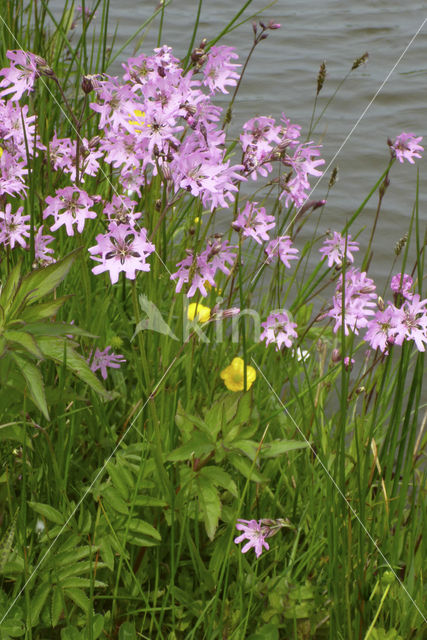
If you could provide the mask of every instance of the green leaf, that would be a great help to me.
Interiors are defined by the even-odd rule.
[[[172,461],[185,461],[190,460],[194,457],[199,458],[207,455],[212,452],[215,446],[208,435],[208,434],[195,431],[190,438],[190,440],[167,455],[165,460]]]
[[[237,451],[242,453],[248,457],[252,462],[255,458],[259,445],[258,443],[252,440],[245,440],[236,440],[232,442],[233,451]]]
[[[20,284],[19,289],[15,297],[11,311],[12,314],[18,311],[19,306],[25,299],[25,304],[32,304],[55,289],[67,275],[73,263],[83,248],[79,247],[62,259],[45,267],[34,270],[23,278]]]
[[[220,467],[215,465],[211,465],[204,467],[200,470],[199,475],[203,477],[210,483],[214,486],[219,486],[229,491],[234,497],[238,497],[238,492],[237,487],[234,481],[229,474]]]
[[[22,259],[20,259],[10,273],[8,277],[6,282],[2,288],[0,296],[0,304],[4,311],[5,316],[7,317],[9,308],[12,303],[15,294],[18,288],[21,273]]]
[[[86,595],[84,591],[78,588],[68,588],[64,590],[67,596],[79,607],[87,614],[90,608],[90,600]]]
[[[92,634],[93,640],[97,640],[101,635],[102,632],[104,628],[104,618],[102,614],[98,613],[93,616],[92,621],[93,619],[92,626]]]
[[[82,636],[77,628],[73,626],[69,626],[62,629],[61,630],[61,640],[82,640]]]
[[[287,452],[305,448],[309,446],[308,442],[292,440],[274,440],[273,442],[263,443],[260,453],[263,457],[268,458],[273,458],[282,455]],[[237,443],[232,443],[236,446]]]
[[[219,519],[221,512],[221,504],[218,492],[207,479],[199,476],[196,481],[198,492],[198,497],[204,520],[206,531],[209,538],[213,541],[218,524]]]
[[[137,637],[136,630],[134,622],[126,621],[120,627],[119,633],[118,640],[135,640]]]
[[[261,475],[253,466],[251,462],[240,455],[236,454],[230,454],[227,456],[227,460],[245,477],[255,482],[265,482],[266,478]]]
[[[23,424],[16,422],[6,423],[0,426],[0,442],[12,440],[24,444],[31,449],[33,449],[32,439],[27,435],[26,430]]]
[[[279,634],[278,630],[277,625],[269,623],[264,625],[254,634],[250,635],[249,640],[279,640]]]
[[[16,523],[18,513],[17,509],[13,518],[0,543],[0,573],[2,572],[8,560],[12,550],[12,546],[15,533]]]
[[[25,350],[29,352],[33,356],[39,359],[43,359],[43,355],[38,346],[33,336],[29,333],[25,331],[14,330],[12,329],[7,329],[3,334],[5,339],[9,342],[11,342]]]
[[[146,522],[142,520],[138,519],[132,519],[129,523],[129,530],[136,534],[140,534],[150,536],[154,538],[159,541],[161,541],[161,536],[157,530],[153,526]]]
[[[51,585],[49,583],[43,582],[36,590],[31,596],[31,607],[30,614],[31,626],[36,626],[42,609],[45,604],[51,589]]]
[[[119,493],[114,487],[111,486],[104,489],[102,493],[105,502],[115,510],[119,513],[124,515],[128,515],[128,506],[126,502],[122,498]]]
[[[40,410],[43,414],[49,421],[49,414],[45,394],[42,376],[39,369],[35,365],[19,355],[13,352],[9,353],[23,376],[27,384],[29,394],[34,403]]]
[[[66,519],[60,512],[53,507],[49,505],[37,502],[28,501],[29,506],[37,513],[53,523],[61,525],[65,523]]]
[[[59,336],[78,335],[93,338],[97,338],[97,336],[73,324],[50,322],[33,322],[24,325],[26,330],[35,336],[51,336],[49,337]],[[37,309],[39,305],[35,305],[34,309]]]
[[[59,621],[64,608],[63,595],[62,591],[60,587],[55,585],[53,588],[51,602],[51,623],[52,627],[56,627]]]
[[[66,300],[72,297],[70,294],[65,296],[59,297],[57,299],[26,308],[23,311],[20,315],[20,320],[33,323],[42,320],[55,316]]]
[[[118,464],[114,464],[113,462],[109,462],[107,466],[107,470],[110,477],[114,486],[119,492],[121,496],[124,500],[128,500],[131,488],[128,483],[129,478],[126,471],[122,470],[125,469]]]
[[[85,359],[70,346],[67,340],[46,336],[39,336],[38,343],[43,354],[60,364],[64,364],[64,349],[66,354],[66,365],[74,374],[95,391],[108,399],[110,395],[105,389],[99,380],[91,370]]]
[[[101,557],[110,571],[114,571],[114,555],[107,535],[104,535],[99,545],[101,554]]]

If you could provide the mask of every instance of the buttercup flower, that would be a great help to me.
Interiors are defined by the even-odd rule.
[[[244,391],[244,360],[239,357],[235,357],[229,366],[221,372],[220,377],[223,379],[226,386],[230,391]],[[256,378],[256,372],[254,368],[248,365],[246,370],[247,382],[247,390],[251,387]]]
[[[210,308],[199,303],[191,303],[188,308],[187,316],[188,320],[192,321],[196,319],[198,322],[203,323],[207,322],[210,318],[211,312]]]

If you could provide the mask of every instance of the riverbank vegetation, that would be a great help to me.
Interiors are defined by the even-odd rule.
[[[253,55],[282,25],[253,14],[248,0],[221,33],[201,41],[198,30],[199,8],[184,60],[161,37],[168,3],[162,3],[126,45],[135,47],[130,58],[115,44],[107,0],[78,8],[68,3],[59,18],[45,1],[0,2],[0,378],[0,638],[223,640],[321,640],[422,640],[425,627],[426,500],[424,354],[427,341],[427,300],[423,291],[426,236],[419,203],[424,181],[416,166],[424,151],[418,131],[391,131],[377,175],[361,187],[360,203],[343,212],[341,228],[329,229],[328,200],[337,188],[337,169],[323,158],[319,135],[327,70],[320,64],[311,124],[290,113],[263,114],[263,104],[248,122],[235,122],[233,110]],[[396,238],[386,290],[376,286],[376,230],[391,179],[397,182],[402,162],[414,165],[410,224]],[[235,28],[247,30],[254,43],[246,60],[220,39]],[[158,48],[147,52],[139,39],[149,25],[158,29]],[[310,219],[316,230],[307,242],[300,231]],[[351,74],[367,63],[367,55],[356,55]],[[123,61],[121,77],[110,75],[113,61]],[[368,241],[357,238],[369,219]]]

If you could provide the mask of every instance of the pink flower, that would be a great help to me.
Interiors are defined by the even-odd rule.
[[[203,297],[207,297],[206,282],[215,288],[216,284],[214,278],[218,269],[227,275],[231,274],[227,264],[233,264],[235,259],[235,253],[231,250],[237,248],[229,245],[227,241],[223,242],[217,239],[209,241],[206,248],[201,254],[194,256],[193,252],[187,250],[188,256],[176,265],[180,268],[170,276],[172,280],[178,280],[176,287],[176,292],[180,292],[184,283],[189,283],[190,287],[187,293],[187,297],[190,298],[195,294],[198,288]]]
[[[27,186],[24,181],[24,176],[28,175],[28,170],[24,161],[11,154],[7,151],[4,151],[0,156],[0,195],[7,194],[15,197],[18,193],[22,198],[27,188]]]
[[[397,317],[395,335],[395,343],[401,345],[404,340],[413,340],[418,350],[424,353],[425,349],[424,343],[427,343],[427,299],[420,300],[420,294],[415,294],[411,300],[406,300],[400,309],[396,310]]]
[[[101,370],[101,374],[104,380],[107,378],[107,367],[114,368],[120,368],[121,364],[122,363],[126,362],[125,358],[120,354],[109,353],[112,347],[108,346],[102,351],[97,348],[92,359],[92,354],[89,356],[88,361],[90,363],[90,367],[93,372],[95,372],[99,369]]]
[[[260,325],[265,329],[260,336],[260,340],[266,340],[266,347],[271,343],[276,343],[276,351],[280,350],[283,344],[289,348],[292,346],[292,339],[297,338],[297,334],[295,329],[298,325],[290,320],[286,310],[278,313],[271,313],[265,322]]]
[[[111,284],[117,283],[120,272],[124,271],[127,278],[133,280],[136,278],[136,271],[150,271],[150,265],[145,261],[151,253],[155,251],[154,245],[147,240],[147,230],[144,228],[138,230],[127,225],[110,222],[107,234],[100,234],[96,236],[97,245],[88,248],[92,258],[101,263],[91,270],[96,275],[106,271],[110,272]]]
[[[243,237],[252,237],[257,243],[262,244],[263,241],[269,240],[268,231],[275,227],[275,218],[266,214],[266,209],[263,207],[257,207],[257,203],[248,201],[242,211],[240,211],[236,219],[232,224],[233,229],[242,232]]]
[[[396,329],[398,325],[399,313],[397,309],[392,305],[390,305],[382,311],[380,310],[376,312],[374,317],[369,320],[367,326],[367,331],[364,337],[365,341],[368,342],[373,349],[379,348],[383,353],[388,353],[389,345],[394,342],[394,339],[396,335]]]
[[[422,146],[418,144],[424,138],[421,136],[417,137],[412,133],[407,133],[403,132],[397,136],[391,147],[394,151],[399,162],[403,163],[404,159],[407,159],[410,163],[414,164],[414,158],[421,158],[421,155],[417,152],[425,150]]]
[[[0,76],[4,77],[0,83],[0,87],[7,87],[0,92],[0,97],[12,94],[9,99],[17,101],[22,97],[25,92],[30,93],[34,88],[35,81],[40,75],[38,68],[39,62],[46,62],[32,53],[21,50],[9,51],[5,54],[11,61],[11,66],[0,70]]]
[[[354,268],[350,268],[345,273],[344,309],[342,308],[343,294],[342,290],[343,284],[342,273],[338,281],[335,294],[333,300],[333,307],[326,315],[335,319],[334,333],[336,333],[344,321],[345,335],[352,331],[357,335],[360,328],[365,328],[368,324],[368,318],[376,313],[371,309],[377,305],[375,301],[377,297],[375,292],[376,286],[372,279],[368,278],[365,272],[361,272]]]
[[[73,225],[77,225],[77,231],[82,234],[86,219],[92,219],[97,217],[96,212],[88,210],[94,204],[94,200],[84,191],[76,187],[66,187],[56,191],[55,197],[49,196],[45,199],[49,206],[43,211],[43,218],[45,219],[50,215],[54,216],[55,221],[50,230],[55,231],[64,224],[66,228],[67,235],[74,236],[74,229]]]
[[[280,236],[269,242],[265,250],[267,256],[266,260],[269,264],[274,258],[279,257],[280,259],[287,268],[291,267],[289,260],[293,260],[298,259],[298,250],[292,246],[292,239],[288,236]]]
[[[242,547],[242,553],[246,553],[250,548],[254,548],[257,559],[261,554],[264,546],[265,550],[269,550],[269,545],[265,539],[268,535],[269,531],[268,527],[264,527],[261,519],[259,522],[255,520],[247,520],[239,519],[236,524],[236,529],[244,532],[233,540],[237,544],[246,539],[249,541]]]
[[[353,252],[359,251],[359,246],[357,242],[351,242],[351,235],[347,235],[347,241],[339,232],[333,231],[333,237],[326,240],[318,251],[323,254],[323,257],[328,257],[328,266],[332,267],[335,263],[338,267],[342,266],[344,255],[351,264],[354,260],[352,253]]]
[[[50,235],[43,235],[43,227],[40,227],[34,237],[35,251],[35,258],[38,263],[43,266],[55,262],[55,260],[52,255],[48,255],[54,253],[53,249],[46,246],[54,240],[54,237]]]
[[[413,295],[410,290],[413,284],[413,278],[408,274],[403,274],[399,273],[392,277],[390,285],[391,290],[393,291],[395,295],[401,294],[405,299],[411,299]]]
[[[223,93],[228,93],[225,86],[235,86],[240,76],[234,70],[242,65],[231,63],[231,60],[238,58],[233,47],[222,46],[213,46],[209,51],[207,61],[202,70],[204,78],[203,85],[208,86],[212,93],[219,90]]]
[[[11,204],[5,204],[5,210],[0,212],[0,240],[4,245],[9,246],[13,249],[16,243],[20,244],[21,247],[26,248],[27,244],[25,238],[29,237],[30,224],[26,222],[30,220],[30,215],[24,216],[22,215],[23,207],[20,207],[15,213],[11,213]]]

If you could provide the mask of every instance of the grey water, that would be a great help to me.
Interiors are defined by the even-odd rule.
[[[314,213],[298,239],[302,245],[316,230],[319,235],[329,229],[341,229],[362,201],[386,167],[389,157],[387,140],[404,131],[424,136],[427,145],[427,9],[424,2],[413,0],[398,3],[387,0],[310,0],[278,1],[266,10],[267,1],[253,0],[239,20],[259,12],[255,19],[273,19],[283,25],[257,47],[243,79],[233,113],[233,134],[248,119],[256,115],[268,115],[279,119],[283,111],[291,121],[301,125],[303,138],[307,134],[312,112],[319,66],[325,60],[327,71],[325,85],[319,96],[317,110],[318,115],[356,59],[368,51],[368,63],[352,72],[325,113],[311,139],[323,145],[325,175],[311,196],[316,199],[324,198],[331,169],[338,166],[338,182],[329,194],[327,205],[320,220]],[[385,197],[377,229],[370,275],[378,280],[379,285],[386,280],[392,267],[394,245],[408,229],[414,203],[418,168],[420,173],[420,201],[421,237],[425,232],[427,152],[415,165],[395,163],[390,176],[391,182]],[[165,8],[161,43],[171,46],[178,58],[186,55],[198,6],[198,0],[172,0]],[[159,5],[156,0],[110,0],[111,35],[117,26],[115,48],[120,48],[153,13]],[[239,0],[204,0],[195,43],[216,37],[244,4]],[[121,62],[134,53],[150,53],[157,44],[159,21],[158,16],[152,24],[128,45],[108,71],[113,75],[121,75]],[[250,20],[222,38],[222,43],[236,48],[243,65],[252,43],[252,29]],[[367,242],[377,203],[375,195],[359,218],[357,229],[362,229],[359,242]],[[58,16],[64,7],[64,2],[53,0],[48,4]],[[219,96],[218,103],[227,106],[226,96]],[[413,243],[409,263],[414,263],[415,251]]]

